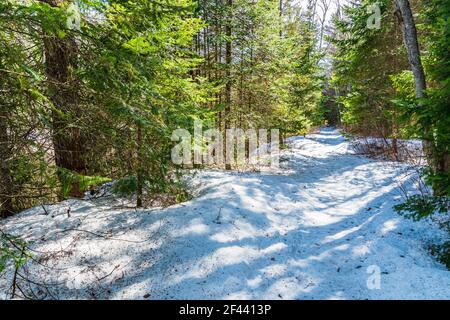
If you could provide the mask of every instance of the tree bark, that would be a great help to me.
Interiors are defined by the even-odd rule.
[[[413,16],[409,1],[407,0],[396,0],[396,6],[397,12],[401,14],[396,16],[398,17],[402,26],[404,41],[407,51],[409,63],[414,76],[415,84],[416,98],[422,98],[425,96],[426,84],[425,74],[422,65],[416,27]]]
[[[46,75],[49,81],[49,91],[50,99],[57,109],[52,112],[52,120],[53,132],[52,132],[56,166],[66,169],[81,175],[85,175],[87,168],[86,158],[85,139],[83,132],[79,127],[69,124],[74,119],[78,121],[82,115],[82,111],[79,104],[79,83],[77,78],[72,72],[77,68],[78,52],[78,46],[74,36],[69,34],[62,38],[52,34],[45,34],[44,38]],[[78,182],[74,181],[71,186],[70,196],[79,197],[83,195],[83,190],[81,190]],[[70,0],[40,0],[54,7],[59,7]],[[61,174],[59,179],[62,180]]]
[[[409,64],[414,77],[415,85],[415,92],[416,98],[421,98],[425,97],[426,91],[426,80],[421,60],[420,51],[417,35],[417,31],[409,1],[407,0],[396,0],[396,10],[395,14],[397,17],[402,28],[403,38],[407,52]],[[431,166],[434,167],[433,147],[432,141],[427,137],[429,133],[425,132],[426,139],[424,139],[423,146],[428,161]]]
[[[227,67],[226,70],[226,80],[225,95],[224,134],[224,158],[226,162],[227,156],[227,152],[226,133],[227,129],[230,129],[230,124],[231,102],[232,101],[231,94],[232,87],[231,78],[232,49],[232,25],[232,10],[233,0],[227,0],[227,4],[229,12],[228,15],[225,32],[227,37],[226,44],[225,62]],[[225,163],[225,170],[231,170],[231,164]]]
[[[142,131],[142,127],[139,123],[137,126],[137,152],[136,150],[137,158],[136,179],[137,190],[136,191],[136,207],[140,209],[143,205],[143,186],[142,165],[143,164],[142,157],[142,150],[143,142]]]
[[[279,8],[280,24],[281,22],[279,34],[280,38],[284,37],[283,36],[283,12],[284,8],[283,4],[283,0],[279,0]]]
[[[9,163],[10,153],[10,144],[8,134],[8,118],[7,105],[0,105],[0,217],[6,217],[11,215],[14,213],[12,200],[13,194],[13,190],[12,179],[8,163]]]

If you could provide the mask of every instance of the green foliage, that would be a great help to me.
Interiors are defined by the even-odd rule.
[[[424,172],[424,177],[429,186],[439,186],[439,193],[436,193],[437,196],[442,195],[446,196],[450,196],[450,172],[436,172],[430,168],[428,167]]]
[[[198,14],[205,20],[207,27],[202,30],[196,38],[195,46],[199,56],[203,57],[204,61],[198,69],[199,73],[218,85],[217,98],[207,106],[219,112],[215,126],[223,126],[219,121],[226,121],[232,125],[243,129],[254,128],[280,128],[282,135],[305,133],[314,125],[322,123],[322,115],[318,111],[321,99],[322,83],[320,75],[322,71],[318,64],[320,58],[315,49],[316,44],[315,29],[306,19],[299,7],[286,1],[283,8],[283,16],[280,16],[278,1],[261,1],[233,0],[231,8],[226,2],[208,1],[199,1]],[[225,49],[227,40],[231,40],[232,58],[229,64],[219,58]],[[231,106],[225,106],[226,83],[231,83]],[[230,27],[232,32],[231,39],[226,36],[226,27]]]
[[[137,190],[137,181],[135,176],[128,176],[130,177],[125,177],[114,182],[113,186],[111,191],[116,194],[122,196],[128,196],[135,193]]]
[[[402,45],[401,31],[393,14],[393,1],[383,1],[363,0],[354,5],[344,7],[343,16],[334,20],[337,36],[329,40],[337,48],[334,55],[332,85],[339,88],[340,95],[336,101],[342,105],[342,121],[348,130],[358,134],[391,137],[397,137],[403,132],[398,110],[393,100],[398,99],[395,89],[406,89],[392,86],[392,80],[397,86],[406,84],[401,82],[407,78],[399,79],[408,65],[406,53]],[[368,5],[379,4],[381,12],[381,28],[367,28],[367,22],[371,12],[367,12]]]
[[[175,179],[160,180],[158,185],[152,184],[147,181],[144,187],[144,191],[148,192],[149,198],[156,194],[160,194],[170,196],[174,196],[177,203],[185,202],[191,199],[192,197],[187,191],[187,186],[183,183],[177,178]],[[116,181],[113,183],[111,191],[118,196],[127,197],[136,193],[137,189],[137,180],[135,176],[129,176]]]
[[[91,187],[97,186],[111,181],[111,179],[107,177],[93,176],[87,176],[81,175],[75,172],[62,168],[57,168],[57,174],[60,178],[62,193],[64,197],[68,197],[70,193],[72,186],[77,185],[82,192],[87,191]]]
[[[450,270],[450,241],[447,241],[440,245],[436,245],[436,244],[431,246],[431,253],[435,256],[436,256],[438,260],[442,263]]]
[[[192,199],[192,195],[187,191],[188,187],[182,182],[178,180],[177,181],[170,185],[169,189],[167,191],[168,194],[176,196],[175,197],[176,203],[180,203],[188,201]]]
[[[406,217],[413,219],[417,221],[424,218],[429,216],[435,213],[447,214],[450,210],[450,198],[445,196],[418,195],[413,195],[407,199],[404,203],[396,205],[394,209]]]
[[[0,135],[1,151],[8,150],[1,158],[6,160],[11,182],[5,182],[10,189],[0,192],[13,196],[13,209],[19,210],[45,199],[65,198],[77,186],[84,191],[88,186],[135,175],[138,170],[150,189],[159,190],[174,169],[170,161],[171,133],[174,128],[190,126],[193,116],[210,118],[214,115],[204,107],[214,93],[215,86],[204,79],[193,79],[190,72],[201,62],[191,51],[192,39],[204,24],[194,15],[195,2],[191,0],[127,2],[123,1],[79,0],[81,29],[70,29],[67,24],[69,1],[61,1],[61,6],[54,6],[42,1],[8,1],[0,3],[0,73],[2,80],[0,87],[0,105],[8,106],[4,112],[0,106],[0,122],[5,119],[7,136]],[[58,79],[49,79],[47,59],[43,59],[50,42],[56,42],[61,48],[75,39],[77,47],[76,61],[67,68],[76,96],[77,105],[69,106],[65,103],[54,103],[55,92],[65,91],[67,83],[57,83]],[[54,136],[60,132],[69,137],[72,132],[81,132],[72,140],[82,146],[84,166],[73,169],[56,167],[51,148]],[[141,142],[137,141],[137,126],[141,131]]]
[[[416,221],[438,214],[448,217],[450,210],[450,197],[446,196],[420,195],[413,195],[407,199],[404,203],[395,206],[394,209],[399,213],[406,217]],[[433,255],[450,270],[450,241],[446,241],[439,244],[433,244],[430,249]],[[450,228],[447,220],[446,225],[447,231],[450,235]]]
[[[412,72],[409,70],[403,70],[402,72],[390,76],[391,82],[392,80],[392,85],[395,90],[397,97],[401,99],[413,100],[415,97],[414,78]]]
[[[433,183],[434,190],[437,194],[450,196],[450,110],[449,106],[450,96],[450,61],[449,57],[450,47],[450,8],[448,0],[427,0],[423,5],[424,28],[426,33],[425,42],[428,48],[428,54],[425,58],[425,67],[430,79],[430,84],[427,94],[427,98],[421,101],[425,108],[419,108],[415,114],[418,119],[418,123],[423,133],[426,133],[423,138],[433,142],[432,146],[434,153],[434,158],[430,164],[432,169],[429,180]]]
[[[10,261],[13,263],[16,269],[19,269],[32,257],[27,249],[27,243],[18,237],[7,234],[0,230],[0,273],[2,272]]]
[[[52,201],[81,193],[91,186],[114,180],[119,193],[135,192],[143,186],[147,194],[165,192],[187,197],[172,178],[177,169],[170,161],[171,132],[180,127],[192,130],[194,118],[204,120],[206,127],[225,127],[224,122],[243,128],[282,128],[282,134],[303,134],[323,120],[320,105],[322,97],[321,69],[318,65],[321,56],[316,53],[316,28],[305,18],[297,6],[286,3],[281,17],[277,2],[234,0],[232,5],[222,1],[166,0],[161,1],[81,0],[75,2],[67,0],[57,2],[35,1],[3,1],[0,5],[0,77],[0,107],[0,131],[1,159],[6,168],[0,184],[0,194],[8,195],[1,203],[9,202],[7,210],[19,210],[46,200]],[[68,25],[74,2],[80,8],[80,29]],[[231,43],[231,63],[223,62],[226,43]],[[230,83],[231,106],[224,103],[225,88]],[[225,34],[229,26],[232,36]]]

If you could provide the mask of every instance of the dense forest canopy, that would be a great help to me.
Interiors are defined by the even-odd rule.
[[[42,201],[81,195],[87,187],[113,179],[121,179],[118,189],[132,192],[144,188],[151,192],[176,192],[171,182],[174,168],[170,162],[171,133],[176,127],[192,128],[194,119],[201,119],[209,126],[250,128],[283,128],[283,134],[306,132],[310,126],[320,122],[319,105],[321,98],[321,87],[317,63],[319,56],[315,50],[314,26],[305,13],[287,3],[281,9],[277,1],[138,1],[56,1],[7,1],[1,3],[2,79],[2,155],[2,213],[6,215]]]

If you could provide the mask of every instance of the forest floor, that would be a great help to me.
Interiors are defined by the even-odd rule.
[[[113,299],[435,299],[450,299],[450,273],[429,254],[428,245],[446,237],[434,222],[427,220],[416,222],[403,218],[393,211],[392,207],[403,200],[399,188],[400,184],[412,189],[410,178],[411,167],[405,164],[373,160],[353,153],[349,144],[336,130],[323,129],[317,134],[289,139],[290,148],[281,151],[281,169],[258,172],[228,172],[217,170],[200,171],[192,181],[198,196],[193,200],[167,208],[139,210],[124,208],[106,199],[88,201],[72,200],[46,207],[47,215],[42,207],[30,209],[0,223],[1,228],[32,241],[33,258],[19,274],[19,286],[23,292],[36,298],[88,299],[92,298]],[[8,298],[14,271],[10,268],[0,276],[0,298]],[[380,270],[380,289],[370,286]],[[33,282],[24,282],[23,277]]]

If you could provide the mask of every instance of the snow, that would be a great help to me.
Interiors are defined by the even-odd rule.
[[[34,261],[30,261],[22,273],[36,284],[20,283],[23,289],[32,289],[37,298],[82,299],[418,299],[450,299],[450,273],[429,254],[428,245],[444,239],[445,233],[429,220],[415,222],[405,219],[394,212],[391,206],[403,200],[397,187],[402,183],[412,190],[408,165],[370,159],[354,154],[350,145],[336,130],[323,128],[319,134],[289,138],[290,149],[281,150],[281,168],[255,172],[228,172],[217,170],[198,171],[191,183],[198,196],[191,201],[167,208],[136,210],[101,198],[90,200],[70,200],[47,207],[47,216],[41,206],[25,211],[0,223],[2,230],[23,236],[32,243]],[[12,268],[0,275],[0,298],[7,298],[12,279]],[[374,269],[380,271],[380,289],[370,288],[368,283]],[[70,206],[70,218],[66,213]]]

